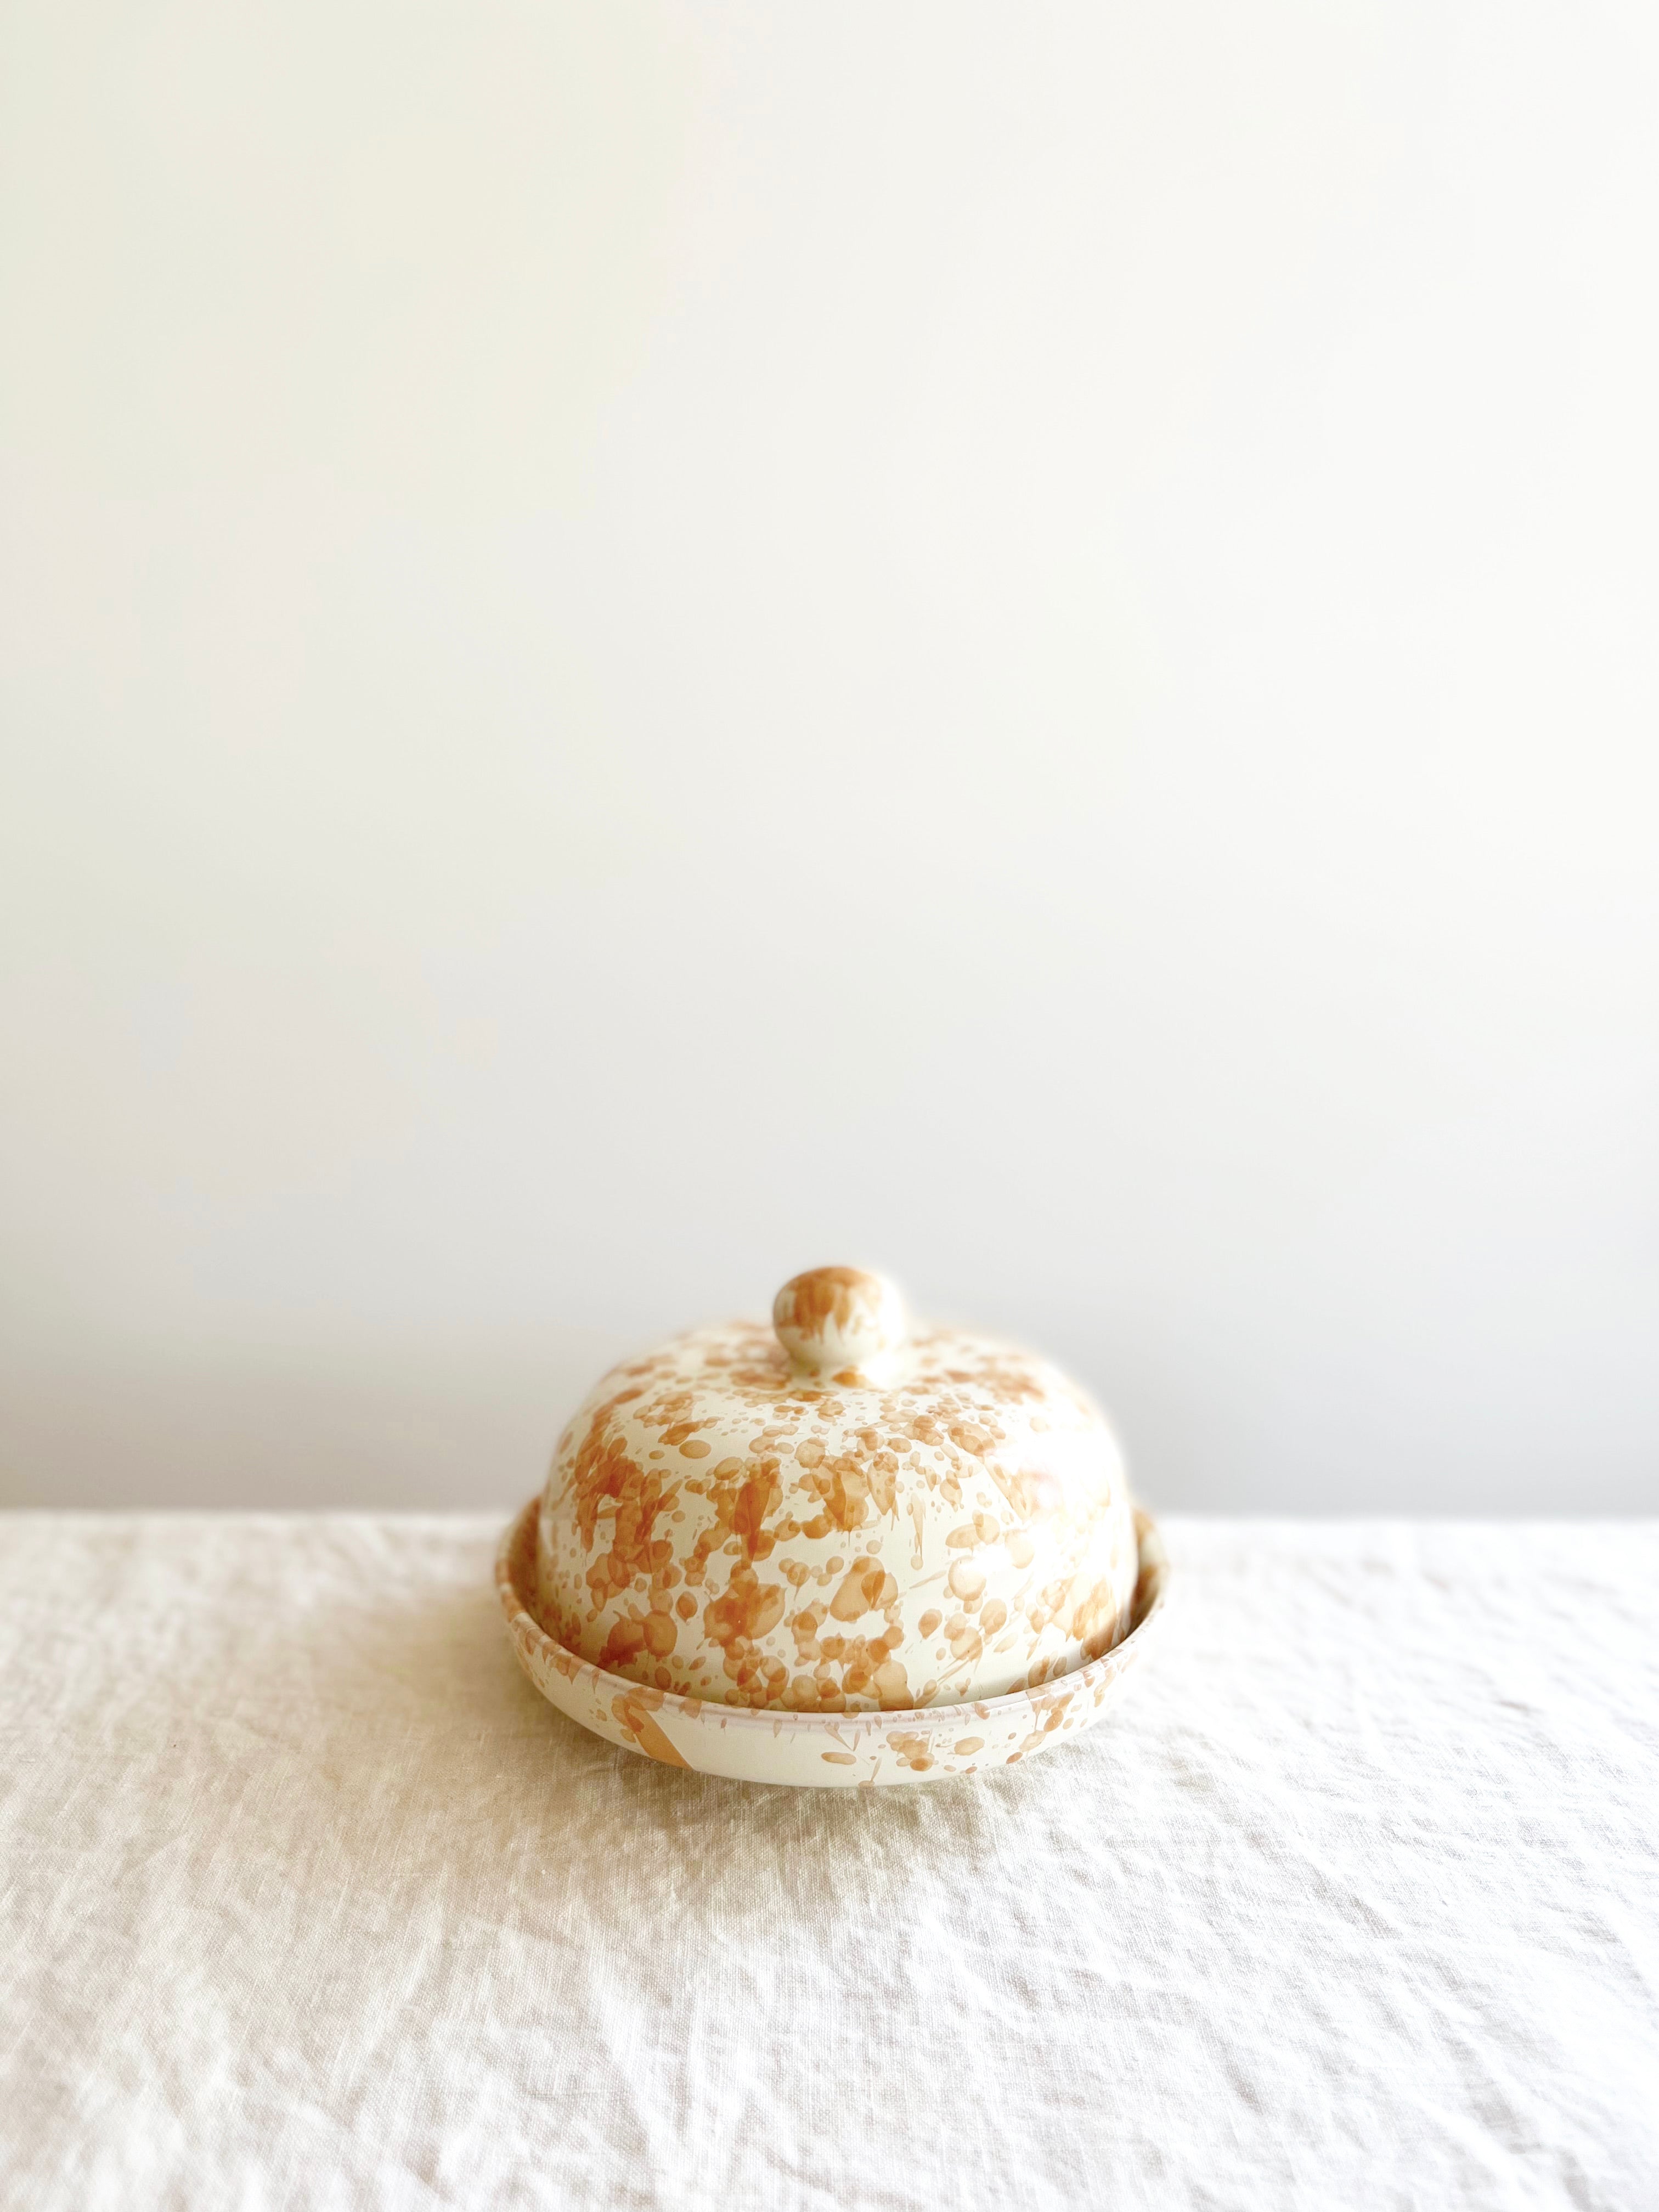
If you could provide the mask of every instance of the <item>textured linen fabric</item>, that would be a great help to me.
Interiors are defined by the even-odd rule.
[[[1167,1632],[1119,1711],[1081,1741],[975,1780],[883,1792],[770,1791],[659,1767],[586,1736],[540,1701],[515,1668],[489,1581],[499,1519],[15,1516],[0,1520],[0,2202],[38,2212],[260,2207],[924,2208],[1620,2208],[1659,2206],[1659,1524],[1504,1526],[1168,1522],[1176,1583]]]

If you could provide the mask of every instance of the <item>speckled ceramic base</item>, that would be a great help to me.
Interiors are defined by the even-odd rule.
[[[1129,1634],[1103,1656],[1042,1687],[975,1702],[923,1709],[805,1713],[760,1711],[652,1690],[577,1658],[540,1627],[534,1600],[538,1500],[532,1500],[510,1524],[497,1556],[496,1584],[515,1651],[530,1680],[559,1711],[608,1741],[672,1765],[739,1780],[814,1786],[873,1785],[939,1780],[1017,1762],[1095,1723],[1111,1704],[1161,1623],[1168,1570],[1164,1551],[1151,1518],[1136,1511],[1139,1571]]]

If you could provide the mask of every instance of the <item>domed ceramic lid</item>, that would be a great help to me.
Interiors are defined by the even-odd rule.
[[[1116,1442],[1097,1408],[1048,1361],[969,1334],[908,1326],[897,1292],[880,1276],[832,1267],[797,1276],[777,1294],[772,1326],[743,1321],[694,1330],[604,1376],[561,1437],[538,1514],[536,1565],[544,1626],[571,1652],[643,1685],[725,1704],[811,1711],[963,1703],[1048,1682],[1110,1649],[1127,1632],[1138,1568],[1133,1512]]]

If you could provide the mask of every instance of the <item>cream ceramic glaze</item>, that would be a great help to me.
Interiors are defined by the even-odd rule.
[[[1018,1763],[1093,1728],[1115,1704],[1164,1617],[1167,1567],[1156,1530],[1144,1514],[1136,1513],[1140,1569],[1129,1633],[1110,1651],[1047,1686],[990,1700],[933,1705],[924,1711],[754,1711],[647,1688],[576,1657],[543,1627],[535,1589],[538,1501],[532,1500],[506,1531],[496,1565],[498,1593],[516,1656],[531,1682],[559,1711],[608,1741],[669,1765],[747,1782],[823,1788],[927,1784]]]
[[[1139,1570],[1135,1523],[1120,1452],[1099,1412],[1047,1361],[973,1336],[933,1328],[908,1332],[892,1285],[853,1269],[823,1268],[796,1278],[777,1296],[774,1330],[746,1321],[696,1330],[605,1376],[562,1436],[537,1520],[536,1607],[541,1629],[575,1658],[646,1689],[698,1701],[784,1713],[828,1715],[956,1705],[1049,1685],[1110,1651],[1127,1632]]]

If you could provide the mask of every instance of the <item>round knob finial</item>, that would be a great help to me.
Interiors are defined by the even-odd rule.
[[[791,1279],[777,1294],[773,1309],[774,1328],[797,1372],[835,1376],[850,1370],[871,1376],[904,1340],[908,1328],[902,1300],[894,1285],[880,1275],[840,1266],[813,1269]]]

